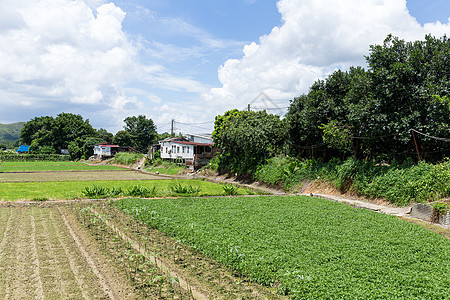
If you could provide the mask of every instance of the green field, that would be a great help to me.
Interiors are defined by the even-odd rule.
[[[223,185],[206,181],[187,179],[174,180],[168,179],[162,180],[150,180],[102,181],[89,182],[81,181],[64,181],[42,182],[0,182],[0,200],[7,201],[27,200],[46,199],[50,200],[63,199],[83,199],[87,198],[82,192],[86,187],[99,186],[107,188],[121,188],[126,189],[134,186],[138,186],[147,188],[151,188],[155,187],[155,192],[154,197],[180,196],[179,194],[173,193],[171,189],[178,184],[185,186],[191,186],[200,190],[194,196],[217,196],[224,195]],[[237,193],[241,195],[256,193],[251,190],[239,188]]]
[[[117,207],[201,252],[262,284],[277,288],[279,293],[300,299],[446,299],[450,293],[450,241],[419,226],[405,222],[394,217],[326,200],[299,196],[284,197],[265,197],[152,199],[154,200],[124,199],[114,202]]]
[[[78,162],[63,162],[41,161],[35,161],[31,162],[0,162],[0,172],[25,172],[48,171],[85,171],[90,170],[94,171],[99,170],[118,170],[123,169],[118,167],[105,165],[99,165],[93,166]]]

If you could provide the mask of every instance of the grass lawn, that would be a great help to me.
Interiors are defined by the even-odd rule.
[[[88,170],[116,170],[123,169],[118,167],[105,165],[90,166],[79,162],[63,162],[41,161],[34,161],[30,162],[1,162],[0,167],[0,172],[21,172],[44,171],[65,171]]]
[[[151,200],[124,199],[114,202],[117,207],[139,218],[146,223],[187,244],[204,254],[226,265],[260,283],[277,288],[279,293],[297,299],[446,299],[450,293],[450,241],[420,226],[403,221],[393,216],[381,214],[322,199],[301,196],[275,197],[202,198],[155,199]]]
[[[151,188],[155,186],[155,197],[180,196],[171,192],[171,188],[179,184],[186,186],[198,187],[200,190],[195,196],[213,196],[224,195],[223,185],[199,180],[192,180],[188,179],[182,180],[139,180],[117,181],[93,181],[89,182],[81,181],[38,182],[6,182],[0,183],[0,200],[9,201],[43,199],[82,199],[87,197],[81,192],[87,187],[92,187],[93,185],[100,186],[107,188],[120,187],[124,189],[134,186],[139,186],[147,188]],[[238,188],[238,194],[242,195],[255,193],[255,191],[241,188]]]

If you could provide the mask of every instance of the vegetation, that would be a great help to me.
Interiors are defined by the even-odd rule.
[[[249,111],[239,111],[235,109],[227,112],[222,116],[217,116],[215,121],[214,130],[212,135],[216,146],[222,150],[222,154],[218,159],[219,168],[229,170],[235,173],[243,174],[250,173],[255,170],[258,165],[264,162],[266,158],[274,154],[283,142],[283,125],[278,116],[268,114],[264,111],[257,112]]]
[[[156,196],[156,186],[149,187],[149,188],[138,185],[132,185],[125,189],[121,187],[114,187],[110,188],[97,185],[94,184],[93,186],[85,187],[86,188],[82,191],[83,195],[89,198],[115,198],[125,196],[138,197],[142,197],[146,198]]]
[[[0,152],[0,161],[11,161],[9,162],[18,161],[34,162],[37,161],[49,161],[62,162],[66,162],[71,160],[71,156],[67,155],[49,154],[19,154],[15,152],[11,153],[12,152]]]
[[[423,202],[450,197],[450,159],[436,165],[421,163],[414,165],[410,162],[402,164],[393,163],[389,165],[380,165],[375,163],[358,160],[351,158],[344,161],[333,159],[326,163],[316,160],[300,160],[292,158],[282,158],[276,157],[269,160],[268,164],[260,166],[255,174],[255,178],[270,185],[281,185],[286,191],[301,184],[305,180],[320,180],[329,182],[342,192],[351,190],[363,196],[377,198],[382,198],[398,205],[406,205],[412,201]]]
[[[147,166],[145,170],[153,173],[158,172],[159,174],[174,175],[175,175],[186,169],[186,167],[172,162],[160,159],[154,159],[149,166]]]
[[[83,120],[82,116],[69,113],[61,113],[55,118],[49,116],[37,117],[25,123],[21,131],[21,139],[24,144],[31,145],[33,153],[40,154],[54,154],[61,153],[61,149],[68,149],[72,159],[87,158],[93,154],[93,146],[98,143],[105,141],[98,136],[98,132],[91,125],[88,120]]]
[[[411,128],[426,135],[415,132],[420,156],[431,161],[437,161],[450,154],[447,142],[432,137],[446,138],[450,130],[448,93],[450,66],[445,62],[449,58],[450,41],[448,37],[436,38],[427,35],[424,41],[408,42],[389,35],[382,45],[374,45],[370,47],[370,53],[366,58],[368,65],[368,71],[358,67],[345,72],[337,70],[324,80],[320,80],[313,84],[308,93],[292,100],[286,118],[288,126],[288,143],[291,154],[303,157],[343,157],[351,155],[356,158],[373,158],[382,157],[389,160],[395,159],[402,160],[416,155]]]
[[[82,199],[87,197],[83,192],[89,187],[88,183],[81,181],[53,181],[51,182],[0,182],[0,200],[6,201],[29,200],[38,197],[46,197],[50,199]],[[126,191],[134,186],[139,186],[150,190],[155,189],[154,197],[162,197],[173,196],[172,188],[178,184],[185,186],[191,186],[194,192],[198,196],[218,196],[223,195],[222,185],[215,183],[199,180],[185,179],[181,180],[137,180],[115,181],[104,181],[100,180],[91,182],[101,188],[110,191],[114,188]],[[255,194],[255,191],[242,188],[238,188],[238,195]]]
[[[419,226],[402,221],[394,217],[352,207],[322,199],[298,196],[294,197],[271,197],[221,198],[201,199],[197,198],[141,200],[137,199],[124,199],[116,201],[114,205],[142,221],[191,246],[195,249],[259,283],[278,288],[278,292],[299,299],[352,298],[368,299],[373,298],[443,299],[448,296],[450,244],[447,240]]]
[[[99,165],[93,166],[84,164],[79,162],[57,161],[5,161],[0,164],[0,172],[24,172],[47,171],[76,171],[87,170],[91,171],[96,170],[117,170],[122,169],[117,167],[105,165]]]
[[[140,159],[142,159],[144,155],[143,154],[127,152],[119,152],[121,153],[117,153],[114,158],[114,162],[117,163],[125,165],[131,165],[135,163]]]
[[[201,190],[199,186],[194,187],[191,185],[183,185],[179,183],[178,183],[170,188],[172,193],[178,195],[182,194],[183,195],[195,195],[199,194]]]
[[[114,142],[121,146],[130,146],[134,148],[138,151],[142,153],[148,152],[148,146],[154,143],[158,135],[156,131],[156,127],[152,119],[148,119],[143,115],[139,115],[138,117],[134,116],[125,118],[124,121],[125,125],[123,131],[119,131],[114,139]]]
[[[22,127],[24,123],[25,122],[16,122],[18,123],[5,124],[1,124],[0,122],[0,150],[5,149],[12,149],[18,146],[19,145],[20,133]]]

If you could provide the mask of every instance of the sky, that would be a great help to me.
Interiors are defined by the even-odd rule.
[[[0,123],[26,121],[39,116],[55,116],[62,112],[80,114],[96,128],[104,128],[113,133],[123,129],[123,119],[129,116],[145,115],[154,121],[160,133],[170,131],[172,119],[176,133],[207,133],[212,131],[214,118],[230,109],[246,109],[249,103],[252,109],[265,109],[269,112],[283,115],[291,99],[307,92],[314,81],[324,78],[337,69],[347,70],[351,66],[366,66],[364,56],[369,54],[369,46],[382,43],[389,33],[408,41],[423,40],[427,33],[440,38],[450,32],[450,1],[444,0],[217,0],[0,0]]]

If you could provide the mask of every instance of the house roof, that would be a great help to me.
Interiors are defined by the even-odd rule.
[[[183,137],[171,137],[158,141],[161,142],[166,142],[181,141],[189,141],[185,138]]]
[[[21,145],[17,150],[17,152],[28,152],[30,147],[29,145]]]
[[[204,146],[214,146],[214,143],[200,143],[196,142],[182,141],[171,141],[174,143],[186,145]]]
[[[120,146],[107,143],[102,143],[94,145],[97,146],[108,147],[113,148],[119,148]]]

